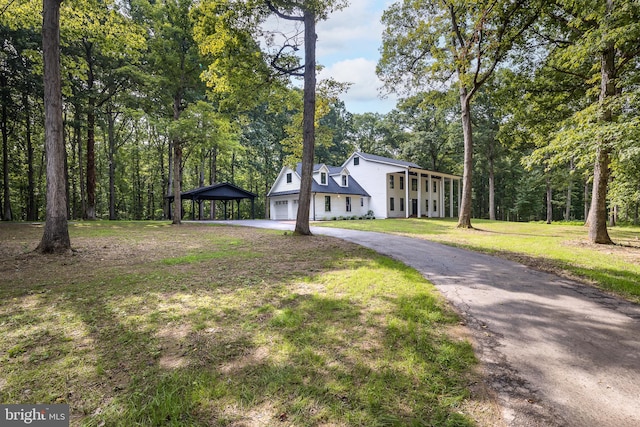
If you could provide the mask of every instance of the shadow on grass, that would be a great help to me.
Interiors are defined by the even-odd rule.
[[[164,265],[156,259],[137,268],[108,268],[95,277],[88,275],[93,265],[70,265],[63,268],[78,268],[78,274],[61,281],[32,285],[37,294],[26,288],[2,293],[15,304],[1,312],[0,321],[26,327],[13,351],[0,354],[2,365],[1,401],[70,403],[73,425],[99,426],[325,425],[418,425],[465,426],[473,423],[459,411],[460,402],[467,396],[466,377],[475,358],[468,343],[449,340],[442,330],[455,319],[429,293],[412,291],[400,296],[374,295],[365,301],[347,290],[329,293],[307,272],[312,271],[318,276],[343,269],[378,268],[402,281],[421,277],[387,258],[375,257],[371,251],[324,238],[294,239],[269,234],[260,258],[237,257],[233,250],[226,260],[234,269],[202,261],[210,269],[196,275],[191,265]],[[304,260],[275,251],[270,245],[285,240],[292,253],[305,254]],[[262,280],[248,280],[258,272],[262,272]],[[247,251],[257,252],[253,244],[247,244]],[[277,269],[272,263],[284,259]]]

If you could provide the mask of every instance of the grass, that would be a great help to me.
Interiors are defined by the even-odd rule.
[[[635,302],[640,302],[640,227],[613,227],[609,229],[610,235],[617,245],[593,245],[588,242],[586,229],[582,225],[558,223],[519,223],[473,219],[472,223],[475,228],[470,230],[456,228],[456,221],[451,219],[408,218],[410,219],[396,219],[356,221],[322,222],[315,225],[391,233],[417,237],[509,258],[540,269],[565,275],[585,281]]]
[[[74,426],[317,426],[408,425],[473,426],[473,409],[478,403],[469,386],[477,381],[472,345],[454,332],[459,320],[428,282],[412,269],[360,247],[326,237],[303,238],[271,231],[191,224],[175,227],[162,222],[94,222],[69,225],[75,255],[59,257],[31,254],[42,233],[41,225],[1,223],[0,233],[0,403],[69,403]]]

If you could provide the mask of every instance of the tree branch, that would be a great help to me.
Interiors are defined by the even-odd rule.
[[[277,16],[281,18],[286,20],[299,21],[303,22],[305,17],[301,16],[287,15],[283,13],[274,6],[270,0],[265,0],[265,2],[270,11],[274,13]]]

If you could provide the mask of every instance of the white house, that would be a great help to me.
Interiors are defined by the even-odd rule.
[[[376,218],[427,217],[453,217],[460,205],[461,185],[462,178],[459,176],[426,170],[414,163],[358,152],[354,152],[341,167],[331,167],[324,164],[314,165],[310,214],[310,220],[327,220],[340,217],[365,216],[370,210]],[[267,196],[270,204],[270,220],[295,220],[297,214],[301,177],[301,163],[294,169],[284,166]]]

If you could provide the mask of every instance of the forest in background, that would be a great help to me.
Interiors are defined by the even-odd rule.
[[[184,150],[180,166],[183,190],[218,182],[230,182],[257,194],[256,215],[267,216],[266,195],[282,166],[299,160],[301,151],[302,91],[286,77],[268,69],[269,59],[250,31],[230,30],[226,25],[232,20],[236,28],[250,28],[252,19],[232,13],[226,2],[179,0],[152,2],[146,0],[110,1],[77,0],[62,3],[61,32],[68,209],[70,219],[161,219],[170,216],[165,197],[171,194],[173,145],[178,140]],[[570,14],[561,6],[572,2],[547,2],[556,6],[527,32],[504,65],[484,84],[473,101],[472,123],[474,132],[473,217],[518,221],[543,220],[585,220],[589,207],[596,150],[593,140],[606,133],[612,154],[608,201],[612,221],[638,222],[640,202],[640,143],[638,139],[639,28],[636,1],[619,2],[629,21],[621,18],[611,34],[623,56],[616,76],[618,95],[613,103],[615,122],[605,128],[598,126],[594,104],[598,99],[598,55],[587,46],[588,35],[598,31],[598,16]],[[0,31],[3,42],[0,57],[0,126],[2,133],[2,171],[1,216],[2,220],[43,220],[45,211],[44,138],[40,2],[1,0]],[[316,162],[339,165],[355,150],[413,161],[430,170],[462,174],[463,141],[457,88],[408,93],[389,114],[351,114],[337,96],[342,88],[329,84],[319,90],[317,113]],[[249,217],[249,206],[244,206],[240,216]],[[224,209],[211,212],[220,218]]]

